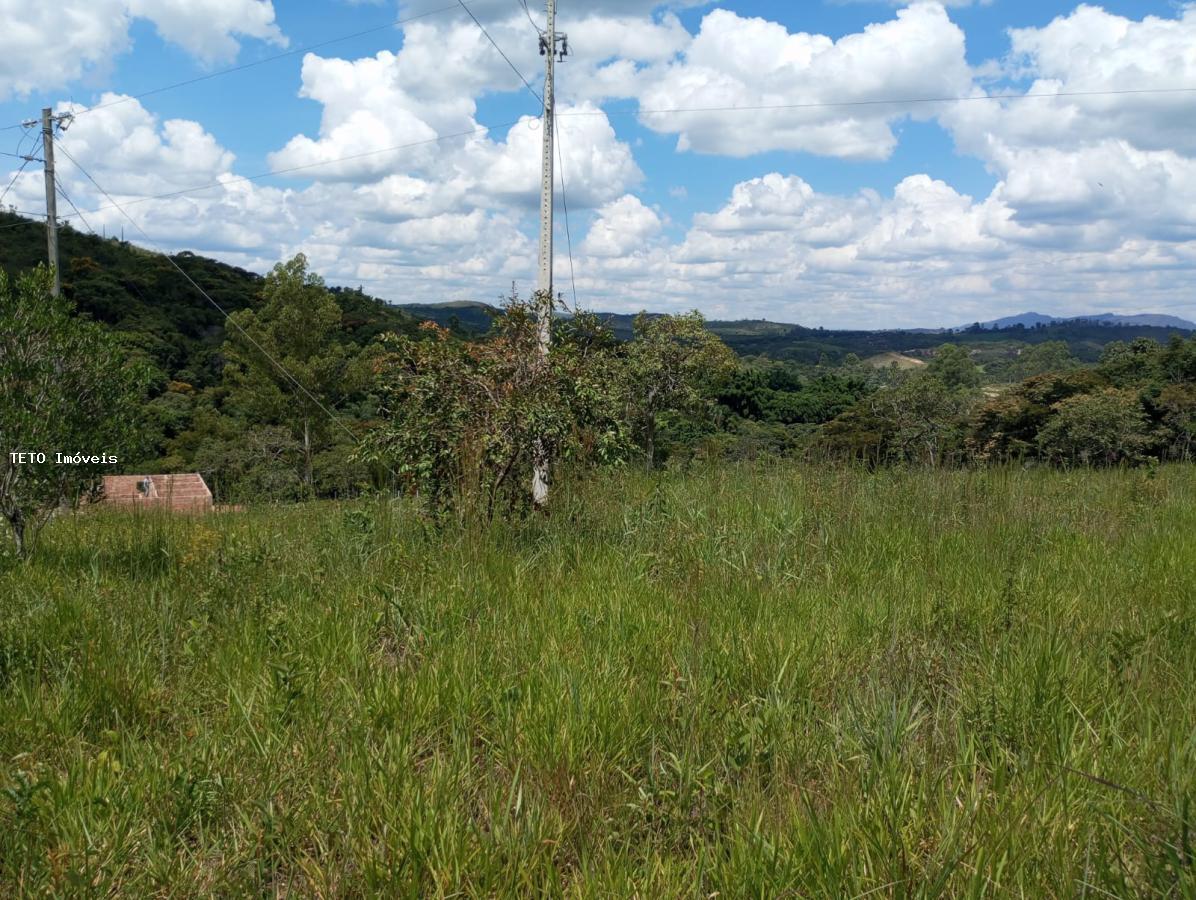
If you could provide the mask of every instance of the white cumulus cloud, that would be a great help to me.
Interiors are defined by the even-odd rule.
[[[1191,93],[1113,94],[898,107],[871,102],[896,97],[981,95],[987,90],[1072,93],[1196,85],[1196,6],[1181,7],[1173,18],[1128,18],[1085,5],[1041,27],[1013,30],[1005,57],[973,70],[966,62],[964,34],[940,3],[914,3],[857,32],[832,39],[721,9],[709,10],[692,36],[671,12],[645,0],[610,0],[589,5],[568,27],[575,54],[560,68],[559,169],[567,180],[578,291],[583,305],[616,310],[701,308],[711,315],[865,327],[956,324],[1033,307],[1057,313],[1159,309],[1192,315],[1189,285],[1196,266],[1196,142],[1188,125],[1196,111]],[[169,249],[193,249],[259,269],[300,250],[334,283],[357,285],[395,301],[494,298],[514,280],[528,286],[533,278],[541,137],[534,99],[465,14],[445,14],[410,23],[397,48],[354,60],[307,55],[295,90],[321,110],[317,129],[278,137],[269,163],[293,188],[237,180],[236,158],[200,121],[160,118],[134,100],[80,116],[62,142],[152,235]],[[739,157],[770,151],[803,151],[846,160],[890,158],[905,115],[938,122],[991,173],[993,186],[971,196],[936,173],[933,158],[895,174],[879,189],[817,191],[824,169],[805,170],[802,158],[777,157],[747,173],[717,202],[677,223],[652,198],[708,196],[641,152],[602,105],[611,98],[636,100],[645,126],[677,137],[680,151]],[[275,40],[264,2],[205,0],[197,5],[152,3],[161,34],[197,54],[226,53],[239,34]],[[470,4],[537,90],[541,63],[527,19],[515,4],[478,1]],[[124,220],[64,159],[59,167],[64,186],[95,227],[116,231]],[[113,12],[120,27],[78,32],[89,46],[125,47],[129,19],[152,5],[98,0],[89,8],[63,1],[90,23],[88,8]],[[813,104],[806,109],[649,115],[646,109],[749,105]],[[26,172],[6,200],[24,209],[41,209],[41,173]],[[562,216],[558,214],[557,287],[570,280]],[[495,93],[510,112],[501,127],[479,111]],[[188,34],[191,10],[205,10],[209,38]],[[220,186],[151,202],[141,198],[215,182]],[[221,10],[259,10],[234,21]],[[659,180],[646,186],[640,163]]]
[[[824,35],[789,32],[783,25],[760,18],[745,18],[729,10],[715,9],[704,18],[700,29],[680,58],[646,74],[638,97],[643,110],[714,108],[707,111],[640,115],[645,125],[662,133],[677,133],[679,149],[741,157],[771,150],[802,150],[822,155],[854,159],[886,159],[897,143],[891,124],[910,114],[906,108],[871,101],[926,96],[951,96],[971,89],[971,74],[964,55],[964,35],[938,3],[919,3],[899,11],[894,18],[834,40]],[[785,106],[790,108],[761,109],[749,115],[726,108]],[[860,105],[819,107],[826,103]]]
[[[165,40],[176,43],[207,64],[234,58],[239,46],[238,38],[255,38],[277,44],[287,43],[275,22],[271,0],[54,0],[50,2],[26,2],[22,0],[0,0],[0,99],[60,88],[75,82],[91,69],[109,65],[113,57],[130,48],[129,27],[136,17],[150,21]]]

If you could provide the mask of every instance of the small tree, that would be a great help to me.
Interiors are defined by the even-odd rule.
[[[716,386],[734,371],[736,361],[733,352],[715,335],[705,328],[705,320],[698,311],[672,316],[651,316],[641,313],[634,321],[634,338],[626,347],[626,364],[624,368],[624,400],[627,420],[644,451],[646,465],[650,468],[655,465],[658,432],[663,416],[670,413],[685,417],[696,417],[709,411],[714,399]]]
[[[1049,373],[1032,377],[987,400],[978,407],[973,417],[967,442],[969,450],[977,459],[984,461],[1004,461],[1035,456],[1039,431],[1054,415],[1056,404],[1070,397],[1102,390],[1108,386],[1107,382],[1093,370],[1081,368],[1063,373]]]
[[[1172,335],[1167,346],[1160,354],[1159,365],[1162,377],[1169,382],[1181,382],[1196,383],[1196,334],[1186,341],[1178,335]]]
[[[947,343],[939,347],[927,368],[928,373],[939,379],[950,390],[978,387],[980,383],[980,371],[965,348],[951,343]]]
[[[561,445],[562,458],[581,464],[621,465],[634,454],[636,448],[629,431],[629,424],[619,413],[623,396],[622,375],[625,363],[620,353],[621,346],[608,325],[592,312],[575,311],[570,317],[560,320],[554,329],[550,360],[564,390],[570,418],[570,439]]]
[[[1024,379],[1049,373],[1058,373],[1070,371],[1079,367],[1081,363],[1071,353],[1066,341],[1045,341],[1023,349],[1010,368],[1010,374],[1017,379]]]
[[[977,399],[977,392],[949,389],[939,378],[921,372],[906,378],[897,386],[877,391],[826,425],[822,431],[822,447],[833,456],[871,462],[909,463],[936,466],[944,464],[961,455],[966,419]]]
[[[316,455],[340,438],[331,431],[337,427],[325,410],[333,411],[364,386],[368,374],[363,355],[339,339],[342,310],[319,276],[308,272],[306,259],[301,253],[288,262],[277,264],[266,278],[262,292],[264,303],[260,309],[239,311],[230,317],[225,348],[224,383],[230,390],[225,409],[243,415],[259,425],[280,425],[289,429],[300,450],[300,478],[308,494],[312,493]]]
[[[1142,385],[1158,379],[1163,347],[1150,338],[1138,337],[1127,343],[1116,341],[1107,344],[1102,351],[1096,370],[1116,387],[1125,388]]]
[[[1161,421],[1170,438],[1168,452],[1171,457],[1188,461],[1196,454],[1196,384],[1171,384],[1163,388],[1155,402],[1156,409],[1161,415]]]
[[[301,466],[296,464],[302,449],[288,427],[275,425],[256,426],[245,429],[231,419],[208,415],[202,424],[207,427],[205,438],[194,458],[194,466],[207,480],[214,494],[223,502],[271,502],[299,500],[305,496],[306,487],[301,478]]]
[[[447,330],[426,322],[423,340],[390,335],[383,340],[388,353],[376,363],[384,422],[367,436],[358,454],[363,461],[389,468],[409,490],[419,495],[435,514],[454,509],[464,517],[488,519],[498,512],[514,512],[528,505],[534,446],[538,440],[550,459],[557,459],[573,434],[575,417],[570,407],[571,388],[567,375],[551,356],[548,367],[538,364],[538,325],[529,306],[514,296],[496,325],[496,334],[483,342],[468,343],[457,340]]]
[[[0,454],[0,513],[8,523],[18,555],[25,557],[51,513],[64,502],[74,503],[97,492],[102,472],[112,468],[103,458],[123,459],[139,448],[140,405],[148,378],[143,368],[128,365],[114,335],[99,325],[78,318],[70,301],[51,295],[51,273],[42,268],[12,280],[0,270]],[[41,454],[32,461],[11,455],[22,452]],[[57,453],[72,456],[71,464],[59,464]]]

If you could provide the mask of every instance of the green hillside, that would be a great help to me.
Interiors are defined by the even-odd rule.
[[[258,305],[263,278],[258,274],[185,251],[171,257],[186,277],[165,256],[117,239],[84,234],[66,225],[60,231],[63,291],[83,313],[122,332],[130,346],[144,352],[165,377],[201,388],[218,382],[222,362],[218,352],[225,339],[225,315],[197,291],[186,279],[191,278],[228,314]],[[413,331],[417,320],[390,305],[354,289],[333,288],[343,313],[343,340],[363,345],[385,331]],[[13,273],[40,265],[45,259],[45,238],[42,224],[8,213],[0,213],[0,269]]]
[[[999,330],[970,329],[957,332],[889,330],[867,331],[840,331],[792,326],[784,333],[743,335],[732,333],[724,335],[721,328],[725,323],[711,323],[711,328],[741,355],[763,355],[774,359],[815,364],[824,354],[831,363],[842,362],[849,353],[862,358],[890,352],[903,353],[934,348],[948,341],[980,351],[992,351],[1002,346],[1008,349],[1051,341],[1063,341],[1077,358],[1087,362],[1095,362],[1103,347],[1114,341],[1127,342],[1142,336],[1164,344],[1177,330],[1144,325],[1102,325],[1086,321],[1060,323],[1030,328],[1018,327]]]
[[[502,313],[499,308],[489,304],[465,301],[427,304],[401,304],[398,308],[417,319],[423,321],[430,321],[456,331],[480,335],[489,332],[494,321]]]
[[[651,462],[694,454],[732,458],[807,455],[901,461],[929,452],[934,460],[1033,454],[1088,458],[1092,434],[1122,434],[1126,441],[1097,448],[1103,459],[1190,458],[1193,443],[1191,342],[1169,342],[1172,330],[1141,324],[1103,325],[1083,320],[997,330],[975,327],[960,331],[838,331],[758,320],[711,321],[705,325],[741,358],[680,415],[653,417]],[[354,288],[328,287],[297,258],[264,276],[185,251],[171,257],[64,227],[61,234],[63,291],[83,315],[113,328],[131,359],[149,364],[148,392],[139,401],[146,449],[124,462],[132,473],[199,471],[223,501],[355,495],[388,474],[349,452],[393,411],[378,391],[387,351],[374,340],[385,332],[413,333],[429,318],[453,330],[449,353],[492,353],[504,343],[491,327],[500,310],[488,304],[467,302],[394,306]],[[599,313],[616,338],[602,356],[610,370],[593,378],[604,390],[617,383],[629,398],[665,357],[650,335],[678,319],[657,318],[632,342],[634,315]],[[40,265],[45,251],[40,223],[0,213],[0,269],[13,273]],[[1111,428],[1076,437],[1047,429],[1055,404],[1076,393],[1094,395],[1081,413],[1113,418]],[[1059,390],[1024,380],[1087,365],[1083,383],[1060,382]],[[978,410],[982,387],[1011,386],[1009,402]],[[638,419],[620,420],[600,434],[644,434]],[[895,363],[933,376],[911,381],[893,368]],[[864,399],[885,388],[901,388],[868,405]],[[258,336],[226,325],[225,311]],[[442,382],[428,389],[439,404],[447,387]],[[648,375],[629,376],[640,357]],[[935,440],[910,441],[926,427]],[[927,422],[906,421],[911,408]]]

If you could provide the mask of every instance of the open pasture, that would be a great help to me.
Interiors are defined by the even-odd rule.
[[[1017,469],[916,473],[724,466],[656,476],[630,472],[565,486],[550,518],[484,529],[427,525],[405,503],[321,503],[190,518],[100,512],[54,521],[30,563],[0,567],[0,893],[6,896],[510,896],[1192,896],[1196,889],[1196,478],[1191,467],[1072,473]]]

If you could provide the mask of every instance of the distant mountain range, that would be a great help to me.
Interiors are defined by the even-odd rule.
[[[980,323],[980,327],[987,329],[1003,329],[1021,327],[1030,328],[1065,322],[1095,322],[1107,325],[1122,325],[1172,328],[1190,331],[1196,330],[1196,323],[1176,316],[1157,314],[1143,314],[1125,315],[1112,313],[1092,314],[1066,317],[1052,316],[1034,312],[1027,312]],[[962,330],[974,326],[968,325],[955,330]]]
[[[841,362],[849,353],[867,361],[885,353],[908,355],[935,348],[947,340],[975,348],[991,348],[1017,346],[1055,340],[1065,341],[1072,353],[1084,361],[1095,361],[1107,343],[1145,337],[1164,342],[1177,331],[1196,332],[1196,324],[1171,316],[1134,315],[1130,316],[1105,315],[1065,318],[1028,314],[957,329],[832,330],[761,320],[707,321],[707,327],[741,356],[761,356],[811,364],[822,361]],[[465,335],[484,335],[501,311],[490,304],[466,301],[451,303],[403,304],[396,308],[418,320],[431,320]],[[631,337],[634,314],[598,313],[618,339]]]
[[[1196,323],[1176,316],[1157,314],[1137,314],[1129,315],[1106,313],[1064,317],[1045,315],[1034,311],[978,323],[981,329],[992,331],[1074,324],[1170,329],[1196,332]],[[403,305],[398,307],[413,316],[446,324],[451,320],[454,326],[468,331],[487,332],[492,321],[501,311],[490,304],[469,301]],[[798,325],[760,320],[743,320],[732,322],[712,320],[707,324],[717,333],[732,332],[738,334],[788,334],[795,331],[810,332],[815,330]],[[877,332],[916,335],[938,335],[963,332],[975,328],[975,323],[952,328],[926,328],[880,329]],[[598,313],[620,338],[629,336],[635,315],[615,313]]]

